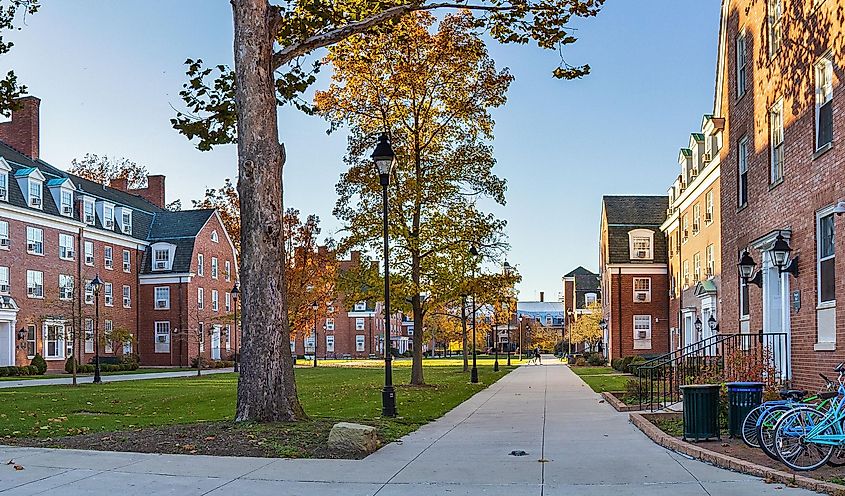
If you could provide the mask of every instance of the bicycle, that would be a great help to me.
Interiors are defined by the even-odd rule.
[[[820,398],[832,400],[830,406],[824,411],[815,408],[803,407],[794,408],[781,416],[774,428],[774,446],[779,459],[790,468],[797,471],[814,470],[833,460],[834,466],[841,466],[845,461],[845,407],[845,362],[837,365],[839,387],[837,391],[819,393]]]

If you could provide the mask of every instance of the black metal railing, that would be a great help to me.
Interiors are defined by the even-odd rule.
[[[637,367],[635,372],[638,378],[639,409],[655,411],[681,401],[681,386],[692,384],[719,383],[730,381],[760,381],[771,387],[780,387],[790,378],[790,363],[787,333],[765,333],[761,331],[756,334],[718,334],[645,362]]]

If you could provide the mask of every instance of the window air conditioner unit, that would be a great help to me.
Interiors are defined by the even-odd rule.
[[[106,219],[104,222],[104,227],[108,229],[112,229],[114,225],[114,224],[113,220]]]
[[[711,277],[715,274],[714,273],[713,269],[709,268],[710,267],[706,268],[705,273],[706,277]]]
[[[30,204],[31,206],[40,207],[41,205],[41,199],[39,198],[35,198],[35,197],[30,199]]]
[[[85,223],[89,224],[93,224],[95,223],[95,219],[93,215],[89,214],[86,214],[84,219]]]
[[[37,288],[32,287],[28,287],[27,290],[27,294],[31,296],[34,295],[35,295],[36,289]]]
[[[164,335],[160,335],[158,336],[157,337],[157,342],[161,344],[165,344],[167,342],[166,340],[166,336]]]
[[[700,227],[698,223],[694,223],[693,226],[693,233],[695,233],[699,232],[700,228]]]
[[[643,291],[640,291],[636,292],[636,301],[643,302],[647,301],[648,297],[648,293]]]
[[[698,175],[698,170],[693,168],[693,169],[690,170],[690,177],[692,178],[696,178]]]
[[[705,213],[705,222],[709,223],[713,221],[713,217],[712,213]]]
[[[131,226],[131,224],[124,224],[122,228],[123,233],[130,234],[132,229]]]
[[[671,217],[673,213],[673,208],[668,208],[666,212],[667,217]]]
[[[27,246],[27,250],[31,252],[35,252],[37,248],[37,247],[36,243],[28,243]]]
[[[649,253],[645,250],[637,250],[635,254],[635,258],[642,259],[643,259],[647,258],[648,254]]]
[[[67,250],[65,254],[65,258],[70,258],[70,259],[74,258],[74,256],[75,254],[73,250]]]
[[[90,264],[89,265],[93,264],[94,260],[93,256],[86,256],[85,259],[86,264]]]
[[[10,292],[10,288],[8,284],[0,284],[0,293],[8,293]]]
[[[124,272],[129,272],[131,269],[131,267],[129,263],[125,263],[124,262],[123,267]]]
[[[62,207],[62,211],[63,215],[71,215],[72,213],[72,207],[68,205],[66,205]]]
[[[0,188],[0,199],[5,200],[7,199],[7,192],[6,188]]]
[[[162,270],[167,268],[167,262],[165,261],[156,261],[155,264],[155,269]]]
[[[704,163],[708,163],[712,161],[712,157],[711,153],[704,153],[702,159]]]
[[[638,338],[641,339],[646,339],[647,337],[647,331],[643,330],[639,330],[641,331],[638,331]]]
[[[167,302],[163,300],[158,300],[160,301],[156,301],[156,308],[159,309],[166,309],[167,307]]]
[[[9,247],[10,245],[10,239],[8,238],[0,238],[0,247]]]

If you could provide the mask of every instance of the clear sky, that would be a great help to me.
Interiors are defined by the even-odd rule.
[[[579,265],[596,271],[601,194],[663,194],[677,174],[677,153],[700,124],[702,114],[712,111],[720,0],[608,0],[602,14],[579,25],[579,42],[567,49],[565,56],[572,65],[590,63],[593,73],[580,81],[557,81],[550,76],[558,55],[535,47],[491,45],[491,52],[500,67],[509,67],[516,78],[510,89],[508,105],[495,111],[497,173],[508,180],[507,205],[495,211],[507,220],[511,252],[508,260],[522,272],[521,299],[535,299],[542,290],[553,300],[561,290],[560,276]],[[92,153],[121,156],[145,165],[153,173],[166,173],[168,202],[181,197],[184,206],[237,173],[233,145],[202,153],[169,126],[173,106],[180,108],[185,58],[202,58],[207,62],[232,64],[232,26],[230,4],[225,0],[46,1],[37,15],[28,18],[24,29],[10,36],[17,46],[0,60],[0,73],[13,67],[32,94],[41,98],[41,156],[51,164],[65,169],[73,158]],[[343,170],[344,134],[326,135],[327,123],[286,107],[278,116],[288,155],[285,177],[285,204],[321,216],[325,234],[332,234],[340,224],[330,215],[335,201],[335,183]],[[326,76],[315,87],[326,86]]]

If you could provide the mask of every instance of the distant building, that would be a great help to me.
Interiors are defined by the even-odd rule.
[[[535,346],[536,339],[532,339],[532,325],[560,337],[556,342],[562,342],[565,328],[565,307],[563,302],[550,302],[544,301],[544,294],[540,292],[540,301],[522,301],[517,303],[517,336],[511,335],[511,338],[519,348],[519,340],[522,339],[522,349],[525,351]]]
[[[669,279],[666,240],[660,229],[666,215],[669,199],[665,196],[605,196],[602,203],[600,249],[600,265],[602,304],[604,318],[608,325],[606,335],[605,349],[609,358],[614,358],[635,355],[651,355],[668,352],[669,348],[668,295]]]
[[[590,306],[596,304],[601,304],[601,276],[580,266],[563,276],[563,299],[565,314],[566,329],[575,322],[580,315],[591,313]],[[572,343],[572,352],[584,352],[583,343]]]

